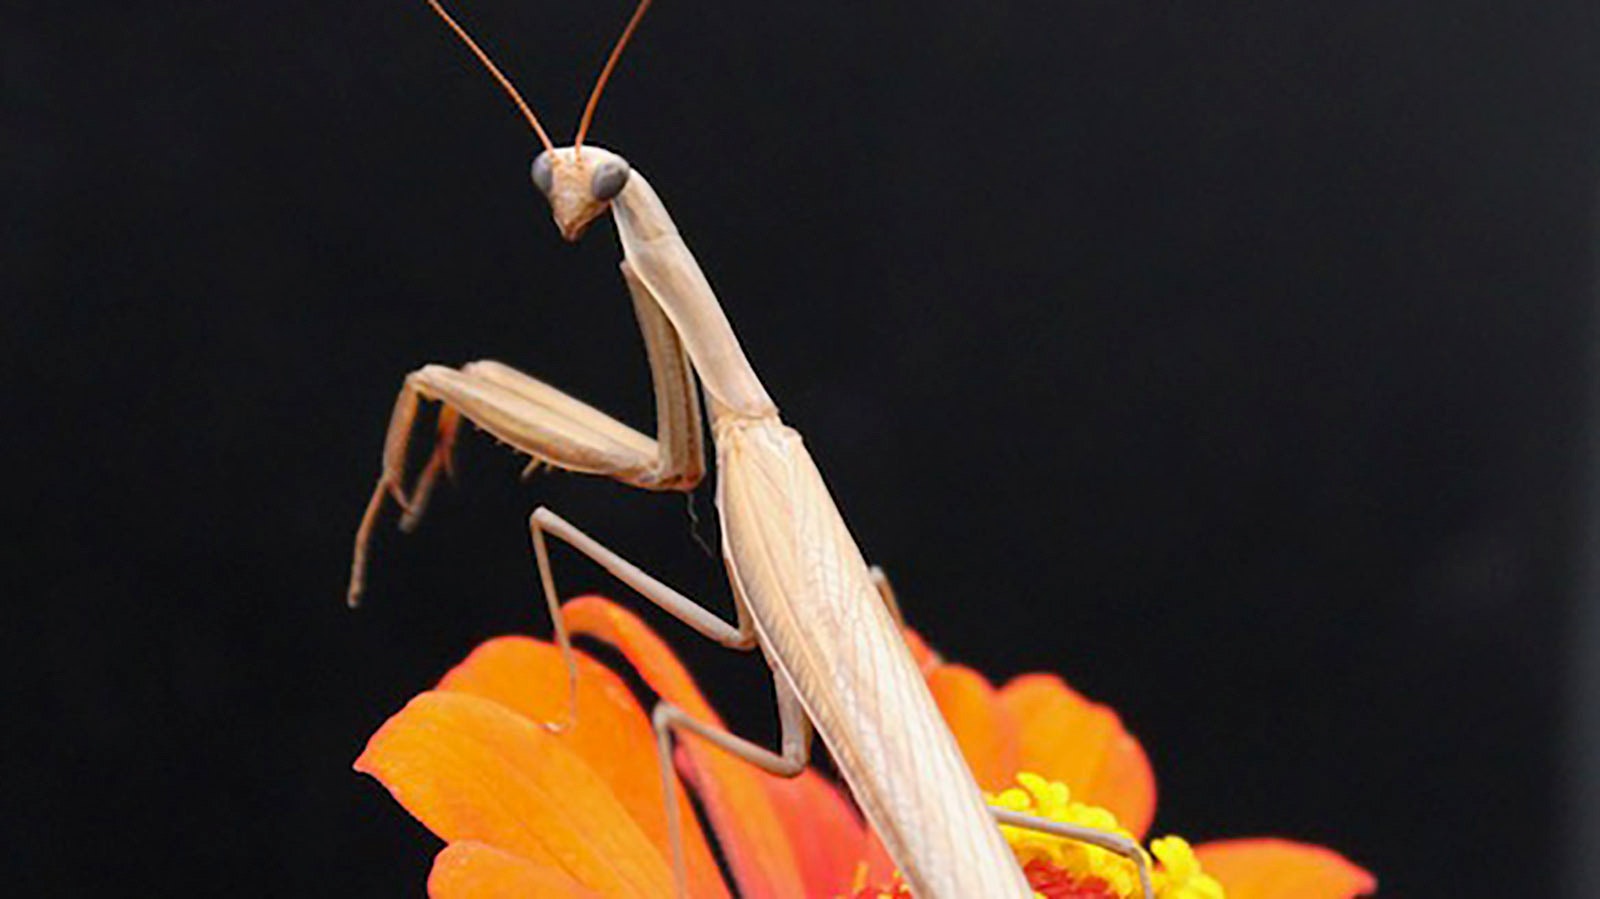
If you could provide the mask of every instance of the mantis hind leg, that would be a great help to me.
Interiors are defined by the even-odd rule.
[[[991,806],[990,811],[999,823],[1048,834],[1092,845],[1129,859],[1135,865],[1140,886],[1140,899],[1154,899],[1155,895],[1150,877],[1148,857],[1137,841],[1118,833],[1055,821]]]
[[[897,594],[889,577],[882,567],[872,564],[869,568],[869,575],[873,585],[898,629],[904,629],[905,625],[904,617],[897,598]]]
[[[1148,867],[1148,859],[1138,842],[1122,835],[1102,830],[1064,823],[991,806],[990,811],[1000,823],[1087,843],[1130,859],[1136,867],[1141,890],[1141,899],[1154,899]],[[892,584],[883,569],[875,565],[868,570],[872,581],[882,600],[897,624],[903,628],[904,623]]]
[[[677,795],[677,778],[673,760],[673,739],[678,732],[686,732],[705,740],[719,749],[772,775],[788,778],[796,777],[804,771],[809,760],[813,728],[794,690],[784,675],[775,672],[774,682],[781,729],[781,751],[776,753],[720,727],[695,719],[673,704],[664,701],[657,704],[652,714],[668,824],[677,897],[687,897],[687,870]]]

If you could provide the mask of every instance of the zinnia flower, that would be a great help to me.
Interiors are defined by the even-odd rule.
[[[354,766],[381,781],[404,807],[447,843],[435,860],[427,888],[434,899],[498,899],[502,897],[671,897],[674,888],[663,800],[649,718],[619,675],[581,652],[576,726],[557,734],[541,725],[565,715],[567,676],[556,646],[526,637],[500,637],[483,643],[433,689],[418,696],[380,728]],[[1110,709],[1086,700],[1052,675],[1024,675],[997,689],[971,669],[941,663],[913,634],[907,637],[978,780],[997,803],[1021,811],[1144,838],[1155,810],[1154,778],[1143,750]],[[740,897],[747,899],[869,899],[910,896],[895,879],[892,863],[841,790],[814,770],[792,780],[776,779],[692,737],[681,741],[677,761],[704,808]],[[1173,836],[1149,844],[1160,899],[1250,899],[1348,899],[1374,890],[1372,877],[1331,850],[1275,839],[1232,840],[1193,847]],[[670,649],[635,615],[604,599],[586,596],[566,604],[569,626],[616,648],[659,695],[709,723],[719,720]],[[1038,895],[1050,899],[1118,899],[1138,893],[1131,863],[1102,850],[1058,838],[1004,828]],[[689,802],[679,790],[691,896],[714,899],[732,895]]]

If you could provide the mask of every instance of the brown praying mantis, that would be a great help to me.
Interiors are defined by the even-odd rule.
[[[415,525],[440,472],[447,471],[462,418],[543,465],[610,478],[645,490],[693,490],[705,473],[704,422],[694,386],[701,385],[717,459],[716,505],[736,617],[733,625],[650,575],[545,507],[536,508],[528,522],[541,585],[569,673],[569,715],[575,702],[577,670],[550,563],[547,537],[563,541],[702,635],[732,649],[760,649],[773,672],[782,748],[774,752],[660,702],[653,712],[678,895],[688,895],[671,745],[685,731],[775,775],[794,777],[808,764],[813,729],[821,735],[864,815],[880,837],[914,895],[926,899],[984,899],[1033,895],[996,822],[1035,829],[1099,846],[1133,860],[1144,897],[1153,897],[1144,851],[1128,837],[988,807],[902,638],[898,623],[797,432],[785,425],[741,347],[708,281],[649,182],[617,154],[584,144],[600,95],[651,0],[641,0],[598,77],[570,147],[556,147],[512,83],[437,0],[426,1],[513,99],[545,149],[532,164],[532,181],[547,199],[562,237],[575,242],[604,212],[611,211],[623,251],[622,269],[643,337],[654,387],[657,423],[653,438],[544,383],[498,362],[483,360],[455,368],[429,364],[407,375],[396,401],[384,445],[382,470],[357,531],[348,598],[353,606],[362,592],[370,535],[387,496],[404,509],[403,529]],[[421,401],[440,402],[437,443],[409,496],[403,486],[407,448]]]

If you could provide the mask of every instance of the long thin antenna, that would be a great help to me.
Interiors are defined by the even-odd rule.
[[[581,148],[597,107],[599,99],[623,51],[653,0],[640,0],[638,7],[629,21],[608,59],[598,79],[585,108],[574,141],[574,148]]]
[[[467,46],[516,104],[547,151],[554,150],[553,144],[534,113],[512,83],[466,31],[436,0],[425,0],[428,4],[448,26]]]

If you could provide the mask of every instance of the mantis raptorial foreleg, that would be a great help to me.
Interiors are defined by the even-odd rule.
[[[656,398],[657,432],[655,439],[545,383],[496,361],[482,360],[457,369],[429,364],[407,376],[396,401],[385,440],[381,472],[356,534],[348,598],[353,606],[363,590],[368,544],[385,498],[392,498],[405,512],[401,527],[408,530],[418,521],[440,471],[447,471],[461,417],[540,463],[575,472],[602,475],[649,490],[689,490],[699,483],[705,471],[703,429],[693,373],[679,338],[658,304],[625,261],[620,266],[630,292],[646,348]],[[407,497],[403,484],[406,456],[421,401],[432,400],[442,403],[436,445],[411,494]]]
[[[546,533],[564,540],[700,632],[732,647],[760,645],[777,681],[784,736],[782,753],[772,753],[664,705],[654,715],[668,802],[676,795],[670,752],[674,731],[687,730],[770,771],[791,775],[803,769],[811,726],[823,738],[862,810],[913,893],[924,899],[1026,899],[1034,894],[995,821],[905,642],[892,593],[871,572],[798,432],[786,424],[744,352],[714,291],[653,186],[620,155],[585,143],[601,91],[651,0],[641,0],[601,72],[569,146],[557,147],[511,82],[437,0],[426,1],[506,91],[544,147],[529,171],[563,238],[575,242],[595,220],[610,212],[625,261],[624,269],[649,352],[656,393],[658,425],[655,440],[532,378],[491,362],[458,370],[431,365],[409,376],[397,402],[380,476],[357,536],[350,597],[359,593],[369,531],[387,496],[407,507],[413,523],[439,473],[448,470],[451,447],[463,417],[533,458],[533,462],[601,475],[652,490],[691,489],[703,473],[703,440],[694,382],[701,383],[719,459],[717,506],[722,522],[722,553],[734,594],[737,624],[730,624],[617,556],[546,510],[534,513],[531,530],[543,587],[571,673],[575,667],[549,563]],[[401,485],[409,432],[422,399],[441,401],[440,442],[409,498]],[[681,835],[673,833],[679,895],[684,893]],[[1092,834],[1097,845],[1125,848],[1113,835]],[[1022,822],[1076,837],[1079,833],[1045,822]]]

